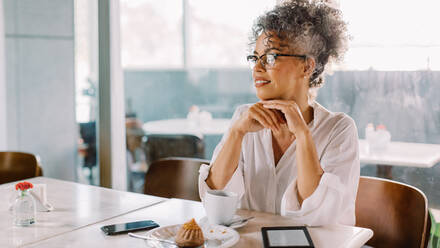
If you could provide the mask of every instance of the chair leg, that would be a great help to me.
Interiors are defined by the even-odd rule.
[[[379,177],[387,179],[393,179],[392,174],[392,166],[384,165],[377,165],[377,168],[376,173],[377,177]]]
[[[89,179],[90,185],[94,185],[93,169],[92,167],[89,167],[90,172],[89,177]]]

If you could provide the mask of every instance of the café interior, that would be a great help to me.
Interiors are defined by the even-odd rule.
[[[307,225],[281,213],[274,213],[240,207],[240,195],[225,190],[209,191],[200,199],[201,166],[210,166],[216,147],[233,124],[232,117],[238,106],[258,103],[253,76],[245,57],[249,54],[249,33],[256,18],[285,1],[279,0],[204,1],[200,0],[0,0],[0,234],[0,247],[182,247],[178,234],[185,228],[198,228],[203,235],[202,243],[190,247],[397,247],[440,248],[440,71],[440,34],[437,30],[439,2],[432,0],[409,1],[387,0],[356,1],[342,0],[324,1],[341,11],[350,37],[344,59],[326,68],[325,80],[316,97],[316,102],[332,112],[342,112],[352,118],[357,128],[360,172],[354,211],[356,218],[354,225],[340,224]],[[27,213],[33,217],[26,223],[18,221]],[[114,224],[125,224],[119,233]],[[224,221],[214,221],[216,215],[225,217]],[[131,225],[141,221],[139,229]],[[114,234],[106,228],[115,227]]]

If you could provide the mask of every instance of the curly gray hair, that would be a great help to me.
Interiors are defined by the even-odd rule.
[[[315,58],[315,68],[310,78],[309,87],[320,87],[324,82],[323,74],[325,67],[329,60],[338,61],[342,59],[346,50],[348,37],[346,24],[342,19],[341,11],[330,6],[326,0],[292,0],[286,1],[278,5],[272,10],[258,17],[252,28],[250,40],[250,45],[254,46],[258,38],[263,32],[269,37],[276,36],[282,40],[288,41],[289,49],[299,49],[308,56]]]

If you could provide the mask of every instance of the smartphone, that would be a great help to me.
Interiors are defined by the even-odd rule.
[[[152,220],[147,220],[145,221],[141,221],[126,223],[116,224],[104,226],[101,227],[101,229],[105,234],[109,235],[113,235],[125,233],[142,230],[149,230],[160,226]]]

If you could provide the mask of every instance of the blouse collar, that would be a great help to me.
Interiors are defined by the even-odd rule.
[[[310,106],[313,108],[313,114],[314,118],[313,119],[309,124],[309,128],[313,128],[316,127],[317,123],[321,122],[322,119],[326,113],[330,112],[317,102],[315,101],[314,100]]]

